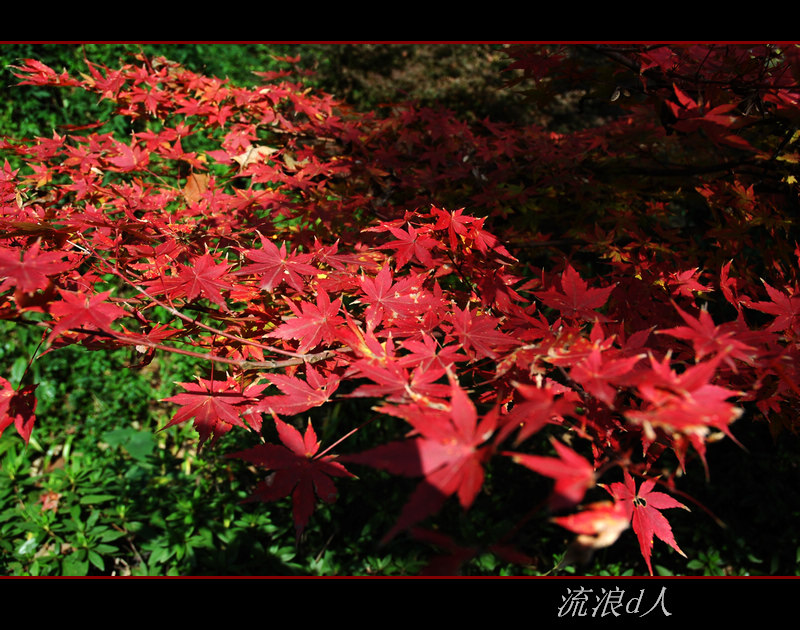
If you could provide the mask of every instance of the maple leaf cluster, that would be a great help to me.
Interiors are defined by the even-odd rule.
[[[795,151],[794,136],[774,145],[752,137],[753,116],[773,115],[775,125],[798,118],[797,52],[713,47],[644,47],[637,51],[601,49],[633,73],[642,96],[598,128],[558,134],[542,126],[460,121],[450,113],[405,105],[384,116],[356,113],[327,94],[316,94],[279,73],[253,89],[193,73],[165,59],[139,56],[116,70],[91,64],[78,79],[27,59],[13,70],[22,83],[89,90],[114,103],[116,114],[138,123],[125,140],[99,126],[31,139],[2,139],[0,148],[8,155],[0,172],[0,318],[38,324],[52,349],[78,343],[94,348],[135,347],[146,363],[158,352],[175,352],[206,359],[210,369],[165,400],[177,406],[167,427],[192,422],[201,446],[218,447],[232,430],[279,438],[230,455],[264,471],[252,499],[270,502],[290,496],[299,540],[319,501],[332,502],[339,493],[334,478],[349,489],[360,466],[420,480],[382,542],[407,532],[427,538],[417,526],[453,498],[467,512],[479,499],[496,461],[518,463],[520,479],[546,478],[552,487],[540,513],[576,533],[583,550],[610,545],[632,524],[649,571],[654,535],[682,554],[660,509],[687,507],[654,488],[671,452],[683,474],[694,457],[705,465],[707,444],[722,436],[735,439],[732,424],[747,411],[784,422],[800,400],[798,351],[800,347],[799,247],[787,245],[793,227],[780,215],[774,191],[755,191],[744,170],[725,178],[707,176],[732,165],[709,162],[726,149],[744,163],[775,163],[774,150]],[[16,385],[0,377],[0,433],[12,424],[27,442],[35,423],[35,385]],[[374,412],[323,445],[308,415],[335,401],[358,402],[368,398]],[[564,49],[512,48],[516,66],[531,78],[559,69],[563,81],[576,63]],[[375,423],[397,428],[397,439],[353,453],[347,439]],[[733,67],[748,90],[745,105],[718,87]],[[751,264],[759,237],[771,240],[774,260]],[[679,168],[686,171],[692,199],[668,186]],[[681,150],[695,161],[667,167],[663,158]],[[782,192],[797,202],[796,182],[784,178]],[[705,203],[712,220],[697,217],[690,203]],[[649,187],[625,180],[639,168]],[[502,543],[503,557],[529,558]],[[644,146],[652,146],[651,163],[640,156]]]

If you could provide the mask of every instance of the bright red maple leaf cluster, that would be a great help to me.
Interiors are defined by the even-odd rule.
[[[77,342],[96,348],[134,346],[141,353],[178,352],[206,359],[210,370],[165,400],[178,406],[167,427],[192,421],[201,445],[223,443],[225,433],[242,429],[262,438],[275,426],[279,439],[231,455],[265,470],[252,498],[272,502],[291,495],[298,538],[309,523],[317,501],[333,502],[338,492],[333,478],[354,479],[350,468],[365,466],[420,480],[383,542],[421,524],[453,497],[465,512],[480,499],[495,462],[516,462],[520,477],[543,476],[553,486],[539,514],[576,533],[582,547],[608,546],[632,523],[649,571],[654,536],[681,552],[661,509],[685,506],[652,488],[670,452],[684,473],[692,456],[704,463],[708,441],[733,434],[732,423],[749,410],[797,427],[792,413],[800,399],[800,254],[792,221],[780,213],[781,202],[797,204],[797,181],[780,165],[797,162],[797,138],[788,132],[800,117],[797,50],[765,47],[600,47],[590,51],[620,63],[640,92],[602,125],[560,134],[534,124],[459,121],[453,114],[404,104],[387,116],[361,114],[278,73],[251,90],[192,72],[165,59],[139,56],[116,70],[89,64],[89,74],[74,78],[27,59],[14,69],[22,83],[87,90],[115,104],[115,113],[137,123],[130,138],[118,139],[99,125],[38,138],[1,140],[7,158],[0,172],[0,318],[39,324],[53,348]],[[557,70],[546,87],[586,72],[566,47],[510,48],[515,67],[536,78]],[[366,397],[375,410],[329,442],[341,456],[323,451],[307,415],[333,402],[357,404]],[[0,432],[12,424],[27,442],[34,424],[35,387],[0,379]],[[352,453],[347,438],[375,424],[397,428],[399,438]],[[612,500],[589,502],[597,485],[607,488]],[[757,133],[759,119],[769,117],[775,135]],[[774,258],[766,262],[753,253],[766,241]],[[737,165],[757,166],[762,188],[753,188],[750,171]],[[504,557],[528,558],[502,543]],[[729,77],[737,76],[737,91],[722,89]]]

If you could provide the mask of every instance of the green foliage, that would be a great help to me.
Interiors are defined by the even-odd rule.
[[[224,497],[246,497],[246,487],[230,475],[230,462],[198,455],[191,431],[174,429],[158,433],[154,431],[166,423],[166,415],[155,402],[164,395],[161,388],[173,379],[190,379],[198,361],[176,355],[159,361],[157,368],[135,372],[126,368],[126,354],[91,352],[72,347],[51,352],[32,364],[39,383],[41,429],[26,449],[18,439],[0,442],[0,563],[3,573],[15,575],[175,575],[195,572],[227,573],[238,564],[242,573],[293,573],[300,567],[291,565],[291,532],[271,525],[269,512],[231,502]],[[35,348],[36,335],[28,329],[3,321],[4,335],[0,364],[20,365]],[[265,545],[274,533],[275,542]]]

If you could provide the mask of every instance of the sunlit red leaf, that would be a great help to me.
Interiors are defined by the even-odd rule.
[[[307,381],[291,376],[277,373],[265,375],[268,380],[279,388],[283,395],[269,396],[260,400],[254,410],[283,415],[295,415],[307,410],[321,405],[327,402],[338,388],[339,378],[334,375],[324,379],[313,367],[309,366],[307,370]]]
[[[228,456],[244,460],[270,471],[265,481],[260,482],[250,499],[271,502],[291,495],[296,532],[299,539],[313,512],[318,499],[331,504],[337,499],[337,490],[330,477],[355,477],[331,455],[321,457],[317,456],[320,446],[315,432],[310,421],[303,435],[292,426],[276,418],[275,423],[282,444],[263,444]]]
[[[467,352],[478,358],[497,358],[498,353],[518,344],[517,340],[507,334],[497,330],[499,320],[489,315],[481,315],[466,308],[462,310],[455,306],[450,320],[453,324],[453,332]]]
[[[111,291],[107,291],[93,295],[87,295],[58,289],[62,300],[53,303],[50,308],[50,312],[56,319],[50,334],[50,340],[65,330],[73,329],[108,330],[113,321],[127,315],[126,310],[105,300],[110,296]]]
[[[557,453],[558,458],[511,452],[502,452],[501,454],[511,457],[513,461],[538,473],[556,480],[550,502],[550,506],[555,512],[578,504],[583,498],[587,490],[595,484],[595,473],[594,468],[587,460],[556,440],[550,440]]]
[[[314,276],[319,270],[308,262],[313,258],[308,254],[298,254],[287,250],[286,243],[282,243],[280,248],[264,236],[260,235],[262,249],[249,250],[244,253],[253,263],[243,267],[237,274],[252,274],[260,276],[259,287],[267,291],[272,292],[284,282],[298,291],[303,291],[303,276]]]
[[[329,343],[336,339],[336,327],[346,321],[338,315],[341,305],[341,299],[337,299],[332,302],[326,293],[322,292],[317,295],[316,305],[303,301],[300,305],[300,312],[295,308],[296,317],[288,320],[272,332],[272,336],[281,339],[294,339],[299,340],[298,352],[303,353],[313,348],[321,341]]]
[[[14,390],[10,383],[0,376],[0,415],[0,436],[9,425],[13,424],[21,438],[28,444],[36,420],[35,411],[37,404],[37,400],[34,393],[37,385],[31,385]]]
[[[483,445],[493,434],[497,421],[496,414],[492,411],[479,421],[477,411],[464,390],[452,382],[451,387],[451,405],[448,411],[432,409],[428,410],[412,405],[397,408],[393,411],[412,425],[421,436],[383,445],[358,454],[343,456],[342,461],[368,465],[400,475],[413,477],[424,476],[402,511],[397,523],[383,539],[385,543],[402,530],[407,529],[438,510],[449,496],[456,494],[462,507],[468,510],[484,482],[484,463],[491,452],[490,447]]]
[[[672,530],[666,518],[661,514],[661,510],[671,508],[680,508],[690,510],[686,506],[664,493],[653,491],[656,479],[645,479],[637,490],[634,482],[627,470],[624,473],[624,483],[618,482],[612,483],[607,489],[612,496],[623,505],[628,516],[632,521],[632,525],[639,541],[641,551],[651,575],[653,574],[651,563],[651,554],[655,537],[659,538],[685,557],[684,553],[675,542]]]
[[[40,247],[41,243],[38,239],[28,250],[10,249],[0,245],[0,293],[13,285],[23,292],[30,292],[47,288],[50,277],[70,269],[72,265],[69,261],[64,261],[65,253],[61,251],[51,251],[41,252]]]
[[[251,385],[243,390],[232,377],[225,380],[209,380],[198,378],[198,383],[178,383],[186,391],[167,398],[165,401],[181,405],[165,428],[191,420],[199,434],[200,447],[211,437],[212,445],[223,435],[235,426],[250,429],[240,416],[251,406],[266,385]]]

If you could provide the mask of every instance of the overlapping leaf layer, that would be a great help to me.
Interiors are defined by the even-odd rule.
[[[414,527],[453,497],[467,511],[480,494],[493,462],[503,457],[519,464],[519,474],[554,479],[552,494],[542,504],[589,549],[611,544],[632,521],[650,572],[653,535],[680,551],[661,509],[686,506],[653,489],[669,452],[682,469],[690,456],[704,461],[708,442],[732,434],[744,410],[796,429],[800,319],[797,179],[800,59],[796,48],[725,46],[598,47],[588,51],[629,73],[627,83],[611,85],[608,98],[621,108],[594,127],[557,133],[543,126],[463,122],[448,112],[398,105],[383,115],[359,113],[280,74],[252,90],[189,71],[165,59],[137,58],[117,69],[89,65],[79,78],[26,59],[14,70],[21,83],[95,92],[130,123],[130,135],[118,139],[103,124],[54,131],[51,137],[1,139],[6,159],[0,171],[0,318],[39,323],[46,345],[135,348],[145,364],[158,352],[179,352],[208,359],[208,371],[166,400],[177,405],[171,424],[193,422],[201,442],[224,447],[226,432],[250,431],[256,441],[267,421],[281,439],[234,455],[265,470],[254,497],[268,502],[291,495],[298,537],[312,516],[317,499],[328,501],[358,485],[352,473],[364,465],[420,480],[384,542]],[[542,46],[513,48],[514,65],[549,90],[586,72],[572,49]],[[332,444],[321,445],[304,412],[347,399],[371,399],[375,410]],[[0,432],[13,425],[26,441],[35,427],[35,388],[0,379]],[[405,437],[354,454],[346,437],[374,420],[398,425]],[[587,503],[596,485],[605,485],[614,501]],[[610,88],[598,74],[595,89]]]

